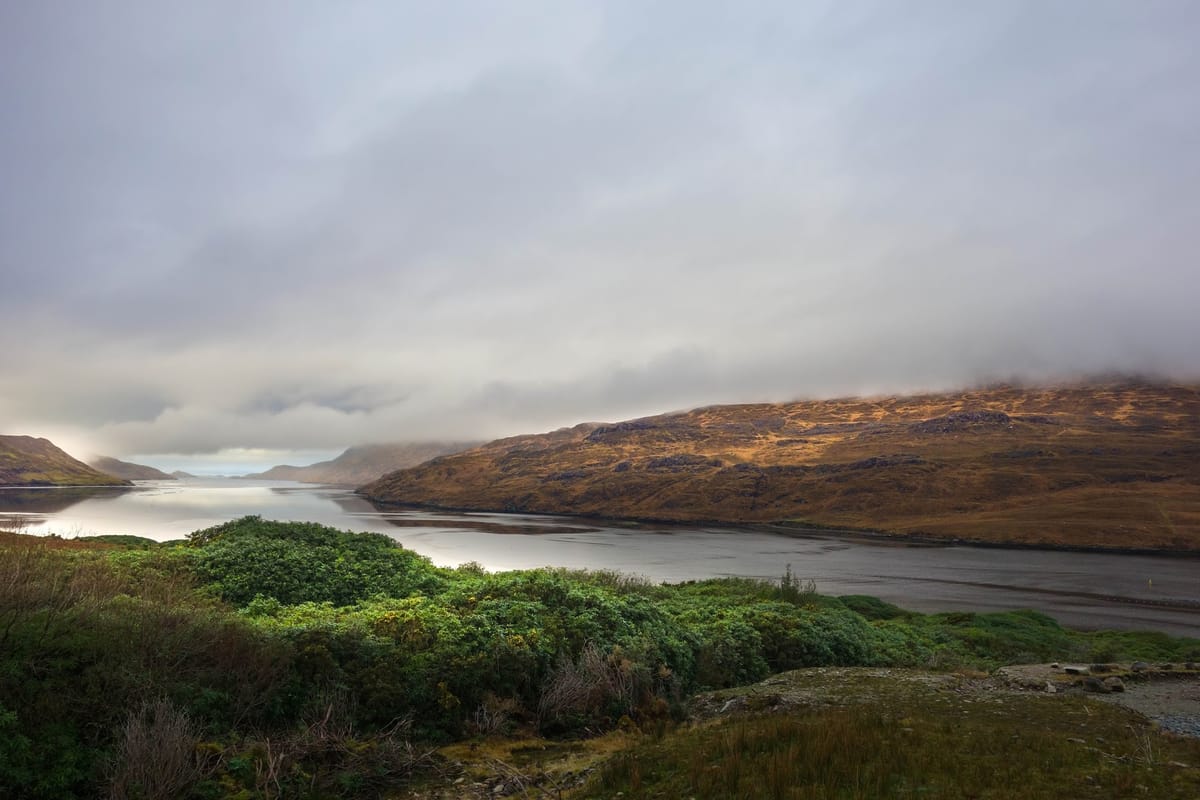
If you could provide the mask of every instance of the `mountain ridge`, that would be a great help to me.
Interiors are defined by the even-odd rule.
[[[130,481],[101,472],[74,458],[45,438],[22,435],[0,435],[0,486],[123,486],[132,485]]]
[[[398,442],[352,446],[333,459],[306,466],[279,465],[262,472],[241,476],[248,479],[289,480],[304,482],[351,486],[359,486],[398,469],[417,465],[432,458],[461,451],[476,446],[479,442],[436,442],[422,443]]]
[[[169,474],[150,466],[124,461],[108,456],[96,456],[89,461],[88,465],[101,472],[128,480],[178,480],[176,476]]]
[[[1035,545],[1200,551],[1200,392],[1197,387],[1129,381],[1059,387],[998,386],[939,394],[713,406],[614,423],[586,423],[548,433],[510,437],[389,474],[358,490],[374,502],[469,510],[554,513],[673,522],[774,523],[861,529],[927,538]]]

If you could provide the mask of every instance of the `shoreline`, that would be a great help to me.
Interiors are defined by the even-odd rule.
[[[714,519],[698,519],[688,520],[647,517],[621,517],[574,513],[566,511],[556,512],[446,506],[436,504],[387,501],[378,499],[355,490],[354,494],[382,509],[387,507],[420,511],[484,514],[507,514],[543,517],[563,517],[601,523],[614,527],[629,527],[651,525],[674,527],[718,527],[733,531],[755,531],[787,536],[814,535],[832,535],[844,538],[853,537],[898,545],[986,548],[990,549],[1093,553],[1116,555],[1157,556],[1200,560],[1200,549],[1170,549],[1018,542],[1003,542],[965,537],[944,537],[918,533],[894,533],[881,530],[843,527],[823,527],[812,524],[785,520],[770,522],[742,522]]]

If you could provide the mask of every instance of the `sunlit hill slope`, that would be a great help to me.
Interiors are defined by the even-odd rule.
[[[1200,550],[1200,392],[1197,387],[1126,382],[1058,388],[998,387],[946,394],[711,407],[612,424],[589,423],[541,435],[517,436],[389,474],[359,490],[375,501],[464,509],[562,513],[668,521],[789,522],[995,542],[1121,548]]]
[[[99,486],[130,485],[129,481],[98,471],[71,456],[46,439],[28,436],[0,435],[0,486],[79,486],[94,485]]]

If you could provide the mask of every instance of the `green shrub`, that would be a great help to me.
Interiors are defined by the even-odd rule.
[[[872,596],[862,595],[845,595],[837,598],[845,607],[869,620],[888,620],[911,617],[912,613]]]
[[[336,605],[349,605],[376,595],[403,597],[416,593],[432,593],[445,587],[444,577],[426,558],[405,550],[391,538],[381,534],[344,532],[318,524],[271,522],[255,517],[246,517],[194,533],[189,539],[194,548],[194,569],[225,600],[241,607],[260,595],[288,604],[311,602],[330,602]]]

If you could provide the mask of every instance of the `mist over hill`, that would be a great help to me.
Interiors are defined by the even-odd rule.
[[[1055,388],[996,387],[943,394],[711,407],[611,424],[587,423],[545,434],[509,438],[388,475],[360,489],[360,494],[379,502],[474,510],[562,513],[668,521],[777,522],[1023,544],[1200,550],[1200,391],[1191,386],[1123,382]]]
[[[356,486],[375,480],[387,473],[416,465],[439,456],[463,451],[476,446],[479,442],[431,442],[427,443],[395,443],[364,445],[349,448],[336,458],[306,466],[279,465],[263,472],[242,476],[248,478],[301,481],[301,482]]]

